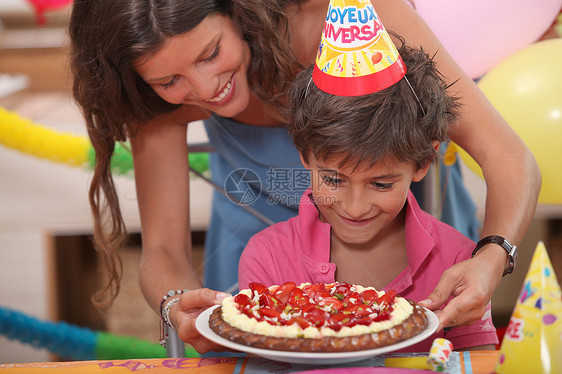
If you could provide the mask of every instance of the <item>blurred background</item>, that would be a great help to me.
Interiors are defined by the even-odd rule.
[[[134,184],[130,173],[117,174],[116,181],[124,217],[130,234],[129,246],[122,252],[126,273],[120,294],[111,310],[101,312],[93,308],[89,300],[99,281],[95,256],[91,243],[91,219],[87,197],[91,170],[59,155],[85,149],[85,127],[79,111],[71,98],[71,80],[67,65],[68,45],[66,32],[71,6],[68,0],[1,0],[0,5],[0,307],[19,312],[39,321],[64,321],[74,325],[121,336],[131,336],[154,343],[159,340],[158,318],[144,302],[136,281],[141,242]],[[414,2],[418,10],[473,79],[478,80],[483,90],[534,152],[543,173],[543,192],[532,226],[521,245],[518,267],[514,273],[503,280],[493,299],[494,320],[498,326],[505,326],[512,312],[536,244],[540,240],[544,241],[559,281],[562,273],[562,98],[562,51],[559,17],[562,0],[520,1],[515,5],[507,1],[498,1],[491,5],[483,1],[467,2],[426,0]],[[210,213],[211,188],[202,180],[193,178],[191,209],[194,231],[193,239],[196,257],[201,261],[203,240]],[[47,349],[17,342],[17,334],[13,336],[0,335],[0,363],[50,361],[62,358]],[[484,210],[485,184],[468,157],[463,155],[461,165],[467,186],[477,205],[480,218]],[[206,135],[200,123],[190,126],[189,142],[205,142]],[[0,332],[9,330],[15,321],[0,318]],[[525,81],[525,90],[513,90],[510,85],[520,86]],[[479,33],[467,28],[478,24]],[[517,112],[521,108],[528,114],[522,115]],[[498,12],[490,7],[504,7]],[[462,37],[463,48],[457,47]]]
[[[45,10],[41,21],[32,3],[25,0],[1,0],[0,5],[0,108],[9,112],[0,112],[0,307],[20,312],[43,321],[65,321],[97,331],[107,331],[113,334],[132,336],[155,343],[159,340],[159,319],[142,299],[137,280],[137,271],[140,254],[140,227],[133,179],[130,174],[116,175],[115,179],[127,227],[131,234],[130,246],[122,253],[125,266],[124,290],[110,310],[103,313],[94,309],[89,299],[98,284],[97,265],[90,239],[91,225],[88,190],[91,173],[87,167],[72,165],[61,157],[86,136],[86,130],[79,110],[71,98],[71,82],[67,65],[68,46],[66,32],[71,5]],[[191,202],[196,256],[202,256],[202,245],[210,211],[211,189],[201,179],[193,179],[191,185],[193,198]],[[44,348],[35,348],[0,334],[0,363],[50,361],[58,358]],[[206,141],[206,135],[201,123],[190,127],[190,142]],[[0,332],[4,323],[23,323],[6,317],[0,320]],[[21,337],[33,340],[22,331]]]

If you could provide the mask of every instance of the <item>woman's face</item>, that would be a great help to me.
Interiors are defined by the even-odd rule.
[[[225,117],[235,116],[245,109],[249,102],[250,92],[247,76],[251,55],[248,44],[243,40],[233,21],[227,16],[216,14],[206,17],[197,27],[187,33],[170,38],[164,46],[157,53],[145,56],[136,62],[135,67],[137,72],[154,90],[163,99],[174,104],[188,104],[200,106]]]

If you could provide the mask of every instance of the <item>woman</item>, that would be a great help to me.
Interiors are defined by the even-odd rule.
[[[218,347],[200,336],[194,326],[196,316],[210,305],[220,302],[228,288],[235,276],[239,254],[250,236],[267,225],[243,209],[248,197],[233,194],[235,203],[215,192],[211,225],[207,234],[204,289],[191,264],[189,217],[189,186],[186,135],[189,122],[203,119],[210,139],[217,151],[210,156],[213,179],[222,186],[231,181],[237,189],[241,171],[249,182],[242,190],[259,192],[250,194],[252,206],[273,221],[285,220],[296,213],[293,204],[300,191],[297,187],[256,189],[279,171],[289,173],[302,167],[279,114],[288,85],[297,71],[314,62],[328,5],[328,0],[209,0],[171,1],[135,0],[116,2],[109,0],[82,0],[74,3],[70,26],[72,71],[74,76],[74,95],[84,114],[92,143],[96,151],[96,165],[90,191],[90,200],[94,214],[96,247],[109,270],[109,304],[118,291],[120,264],[115,250],[123,243],[124,228],[109,168],[109,161],[116,141],[131,140],[143,239],[140,284],[148,303],[157,311],[162,308],[181,338],[201,353]],[[469,78],[457,66],[407,1],[374,0],[373,4],[385,27],[402,35],[412,46],[422,45],[436,60],[442,73],[452,82],[457,81],[451,89],[460,92],[464,111],[451,138],[470,153],[482,167],[488,189],[483,235],[501,235],[516,245],[520,242],[532,219],[540,187],[540,175],[533,156]],[[468,324],[481,317],[502,275],[507,258],[505,250],[496,244],[487,244],[480,249],[475,258],[456,265],[446,272],[425,305],[432,309],[438,309],[449,297],[454,297],[439,314],[442,326]],[[169,290],[190,289],[180,295],[162,300]],[[224,285],[214,282],[225,279]]]

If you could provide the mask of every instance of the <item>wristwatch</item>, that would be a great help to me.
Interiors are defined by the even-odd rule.
[[[518,252],[516,246],[511,244],[509,241],[502,237],[497,235],[491,235],[493,236],[488,236],[480,240],[477,244],[471,256],[474,257],[478,250],[484,245],[492,243],[500,245],[507,252],[508,256],[508,261],[507,261],[504,269],[503,276],[512,273],[515,267],[517,260]]]

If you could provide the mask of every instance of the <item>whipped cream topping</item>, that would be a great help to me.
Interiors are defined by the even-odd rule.
[[[243,313],[239,310],[233,296],[229,296],[222,301],[222,318],[229,324],[241,330],[256,334],[276,337],[297,338],[347,337],[383,331],[401,323],[409,317],[413,311],[412,305],[405,299],[401,297],[396,297],[392,312],[387,320],[377,322],[373,322],[369,325],[356,325],[352,327],[343,326],[338,332],[329,327],[319,327],[310,326],[305,329],[301,328],[299,324],[295,323],[288,325],[273,325],[266,321],[258,321],[259,315],[256,309],[254,312],[256,318],[252,318]],[[239,294],[245,294],[257,303],[259,296],[257,295],[253,296],[253,292],[249,289],[241,290]],[[359,293],[369,289],[375,290],[379,296],[384,295],[383,291],[377,291],[371,287],[366,288],[358,286],[354,286]],[[304,283],[297,287],[302,288],[310,283]],[[268,289],[274,290],[276,286],[272,286]],[[285,318],[292,318],[288,316]]]

